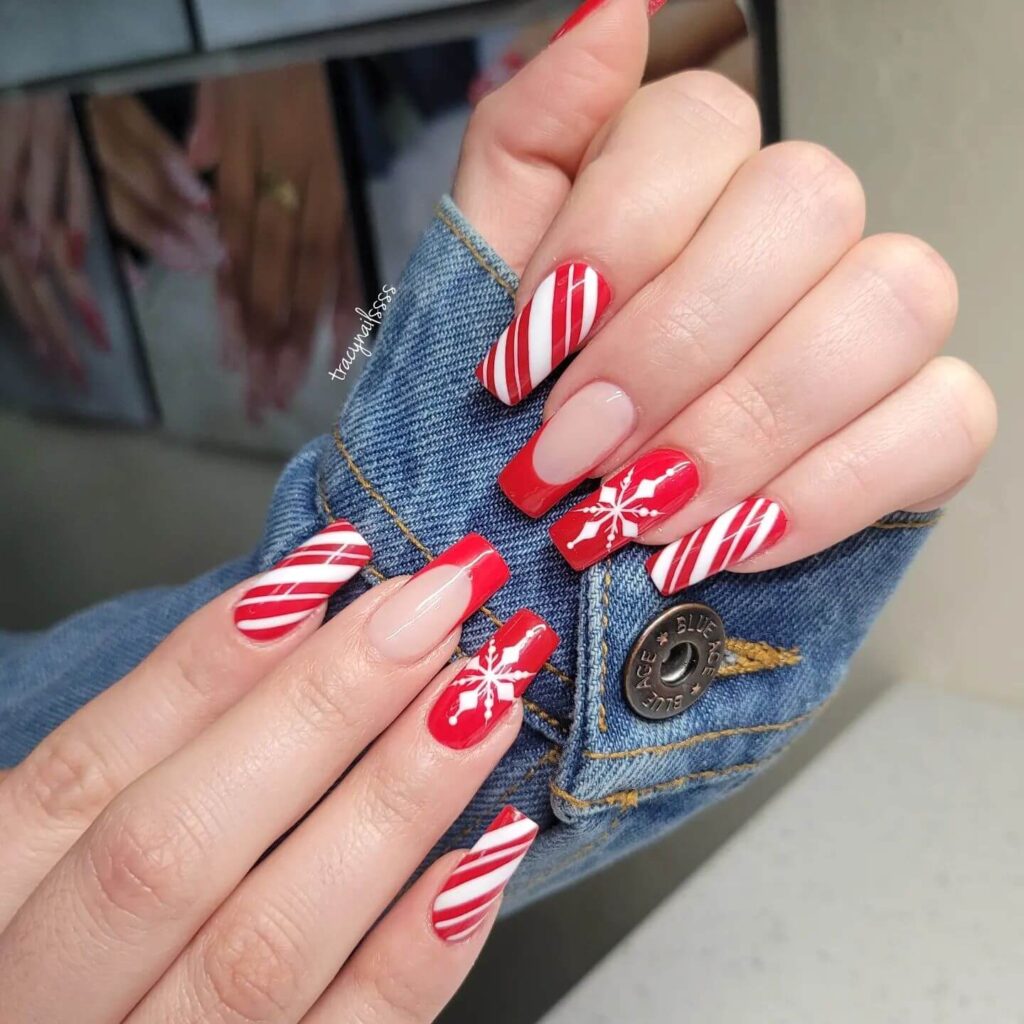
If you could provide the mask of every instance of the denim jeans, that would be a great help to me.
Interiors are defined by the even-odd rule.
[[[332,601],[329,615],[384,578],[413,571],[472,529],[495,543],[512,568],[512,580],[464,629],[462,649],[473,652],[498,623],[525,605],[547,618],[563,638],[552,667],[541,672],[525,694],[525,722],[517,741],[431,856],[471,842],[504,803],[513,802],[541,825],[541,833],[507,893],[506,910],[521,905],[649,842],[750,779],[810,723],[839,682],[849,659],[937,516],[896,513],[835,547],[791,566],[757,575],[723,573],[699,584],[683,597],[712,606],[727,626],[727,655],[718,677],[702,697],[680,715],[657,722],[638,717],[620,693],[623,664],[633,641],[655,614],[679,600],[660,599],[644,570],[645,549],[632,546],[581,574],[571,571],[547,539],[546,527],[557,512],[535,521],[517,512],[497,490],[496,473],[538,425],[547,386],[512,410],[497,402],[478,385],[472,368],[511,316],[518,279],[446,198],[403,273],[370,361],[331,433],[307,445],[284,470],[271,504],[260,549],[183,586],[127,594],[35,635],[0,635],[0,764],[13,764],[76,708],[127,672],[187,615],[228,586],[268,566],[335,515],[353,520],[375,550],[372,563]]]

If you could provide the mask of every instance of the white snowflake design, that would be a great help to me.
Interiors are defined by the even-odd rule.
[[[516,683],[528,678],[534,673],[512,667],[520,661],[523,650],[545,627],[536,625],[529,628],[523,637],[516,644],[505,647],[499,653],[493,637],[488,641],[487,646],[470,661],[454,684],[462,688],[457,707],[449,718],[449,724],[454,726],[463,713],[477,709],[483,703],[485,722],[491,719],[496,702],[509,703],[516,698]]]
[[[635,466],[630,468],[618,487],[608,484],[603,485],[599,491],[597,503],[581,507],[575,511],[591,517],[583,525],[579,533],[566,547],[571,550],[580,543],[596,537],[602,530],[606,530],[605,547],[609,553],[619,535],[626,539],[635,539],[639,534],[639,521],[664,515],[663,510],[651,508],[642,503],[652,498],[661,483],[686,467],[687,462],[678,462],[659,477],[641,479],[631,491]]]

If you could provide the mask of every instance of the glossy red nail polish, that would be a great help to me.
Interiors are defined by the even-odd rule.
[[[670,596],[714,574],[768,549],[784,535],[788,525],[786,514],[779,504],[764,497],[754,497],[745,500],[694,531],[653,554],[646,562],[646,569],[662,595]]]
[[[586,479],[589,474],[585,472],[575,478],[560,484],[549,483],[539,476],[534,467],[533,456],[541,434],[550,425],[549,420],[531,438],[527,443],[505,467],[498,476],[497,481],[502,491],[514,505],[531,517],[539,517]]]
[[[538,833],[538,825],[513,806],[508,805],[498,814],[472,848],[460,861],[433,901],[431,917],[434,931],[443,941],[454,942],[469,937],[482,923],[527,853]]]
[[[340,587],[353,578],[372,556],[372,549],[349,521],[338,519],[297,547],[255,582],[241,597],[234,609],[234,623],[240,632],[256,642],[270,642],[289,634],[335,593]]]
[[[573,12],[552,36],[549,42],[554,42],[566,34],[579,24],[587,17],[606,2],[606,0],[584,0]]]
[[[688,455],[678,450],[662,448],[647,452],[613,476],[554,523],[548,530],[553,541],[573,569],[583,570],[635,539],[686,504],[695,494],[699,486],[699,476],[695,465]]]
[[[428,727],[433,736],[444,745],[456,749],[466,749],[481,742],[521,695],[558,645],[558,635],[546,621],[528,609],[522,609],[506,622],[456,675],[437,699],[428,717]]]

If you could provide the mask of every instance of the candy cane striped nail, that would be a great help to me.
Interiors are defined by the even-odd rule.
[[[468,937],[479,927],[525,856],[538,832],[538,825],[510,804],[500,812],[470,851],[460,861],[435,899],[432,908],[432,923],[435,931],[444,941],[454,942]]]
[[[528,609],[521,609],[500,628],[450,682],[437,699],[428,717],[428,728],[438,741],[453,749],[465,749],[481,742],[513,705],[557,647],[559,640],[557,633],[545,620]]]
[[[583,345],[611,298],[610,288],[602,276],[584,261],[563,263],[543,280],[528,303],[515,317],[476,368],[476,376],[492,394],[507,405],[514,406],[528,395],[560,364]]]
[[[766,550],[782,537],[787,527],[787,517],[779,504],[764,497],[751,497],[735,506],[695,531],[660,550],[647,560],[646,569],[662,595],[669,596],[757,553]]]
[[[245,635],[259,643],[275,640],[291,632],[369,562],[373,551],[352,524],[340,518],[300,545],[255,582],[243,595],[234,609],[234,624]]]

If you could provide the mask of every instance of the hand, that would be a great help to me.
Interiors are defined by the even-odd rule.
[[[211,270],[222,261],[224,254],[211,213],[211,196],[187,160],[184,150],[159,124],[140,101],[132,95],[92,96],[88,102],[88,116],[99,162],[102,167],[108,208],[115,228],[142,251],[171,269],[197,273]]]
[[[218,288],[228,364],[245,361],[248,376],[247,405],[251,419],[259,419],[267,404],[286,409],[305,377],[320,316],[335,290],[345,202],[332,113],[324,69],[314,64],[236,76],[202,84],[190,151],[191,160],[198,166],[216,165],[218,214],[229,259],[221,271]]]
[[[979,374],[958,359],[937,356],[953,326],[957,302],[955,277],[943,259],[920,239],[891,233],[862,239],[866,202],[856,175],[833,154],[808,142],[786,142],[760,150],[758,114],[751,97],[717,74],[691,70],[640,88],[649,31],[641,0],[606,0],[587,14],[474,111],[453,193],[469,220],[522,276],[516,308],[531,315],[513,323],[478,369],[483,384],[509,405],[519,401],[571,353],[581,348],[544,403],[542,432],[505,469],[498,480],[511,500],[532,515],[542,515],[586,477],[604,477],[606,485],[554,520],[551,537],[573,566],[584,569],[631,541],[670,546],[652,555],[648,567],[656,585],[668,595],[725,567],[746,572],[775,568],[819,552],[897,509],[930,510],[948,501],[973,474],[996,431],[995,399]]]
[[[131,673],[70,718],[0,782],[0,980],[5,1020],[54,1024],[245,1022],[324,1024],[329,1021],[427,1022],[434,1018],[470,968],[493,922],[505,882],[527,851],[537,827],[510,809],[490,834],[491,853],[456,870],[463,854],[444,855],[398,899],[407,880],[472,796],[518,733],[522,712],[513,692],[492,690],[490,718],[470,699],[474,686],[452,685],[462,666],[446,664],[457,645],[461,623],[508,578],[502,559],[480,538],[467,537],[412,578],[392,578],[358,599],[319,631],[325,599],[369,560],[370,550],[350,525],[338,520],[262,578],[238,586],[191,616]],[[516,695],[549,656],[557,639],[547,625],[523,612],[515,648],[508,621],[503,649],[517,654]]]
[[[66,373],[81,386],[85,384],[85,370],[74,343],[74,328],[68,312],[73,309],[94,346],[104,352],[109,348],[104,322],[85,270],[90,211],[89,188],[81,150],[65,96],[51,93],[0,102],[0,278],[13,310],[28,335],[38,359],[58,373]]]

